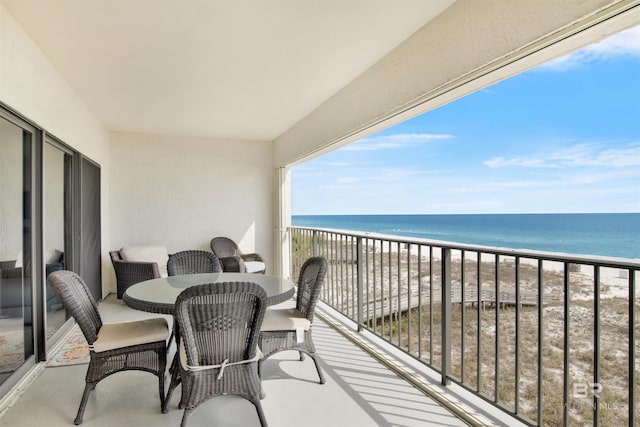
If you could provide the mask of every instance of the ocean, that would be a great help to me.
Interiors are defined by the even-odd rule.
[[[617,213],[601,214],[470,214],[448,215],[293,215],[291,225],[301,227],[337,229],[341,230],[378,233],[399,236],[440,240],[444,241],[505,248],[537,250],[582,255],[592,255],[640,259],[640,213]]]

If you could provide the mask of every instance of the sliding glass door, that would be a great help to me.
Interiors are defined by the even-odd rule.
[[[52,347],[66,332],[71,323],[61,300],[47,284],[47,277],[54,271],[65,269],[79,273],[89,285],[91,292],[97,300],[102,297],[100,201],[100,166],[54,137],[0,104],[0,398],[10,391],[35,364],[47,360]]]
[[[0,116],[0,386],[34,354],[33,304],[32,255],[31,245],[32,239],[32,172],[31,163],[34,132],[24,128]]]

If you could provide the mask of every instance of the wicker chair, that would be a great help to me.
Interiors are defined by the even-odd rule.
[[[222,272],[222,267],[216,255],[210,252],[197,250],[188,250],[169,255],[169,260],[167,264],[168,274],[169,276],[199,273],[205,273]]]
[[[260,401],[261,385],[257,364],[261,354],[258,348],[258,336],[267,304],[265,291],[258,284],[243,282],[226,282],[199,285],[183,290],[176,300],[175,317],[177,325],[176,336],[178,357],[177,369],[173,369],[171,381],[163,409],[164,413],[175,387],[182,381],[182,394],[179,407],[185,409],[181,425],[185,427],[187,419],[199,404],[213,397],[228,394],[238,395],[248,400],[255,406],[262,426],[267,425]]]
[[[226,237],[216,237],[211,240],[210,245],[213,252],[220,259],[224,272],[259,273],[265,273],[266,268],[266,264],[262,256],[256,253],[246,254],[242,253],[234,241]]]
[[[312,257],[305,262],[301,268],[298,282],[296,302],[296,308],[274,309],[267,310],[259,338],[259,346],[265,357],[259,363],[259,373],[263,362],[269,357],[278,352],[288,350],[297,350],[300,354],[300,361],[304,360],[304,353],[308,354],[313,360],[320,379],[320,384],[324,384],[325,380],[317,359],[315,347],[312,339],[311,328],[314,316],[315,307],[317,302],[327,269],[327,260],[322,257]]]
[[[157,263],[153,262],[146,262],[126,261],[121,258],[119,251],[110,251],[111,260],[115,271],[117,284],[117,298],[121,299],[127,288],[134,284],[147,280],[158,278],[160,278],[160,271]]]
[[[89,393],[95,388],[98,382],[110,375],[125,370],[139,370],[152,373],[159,377],[159,390],[161,407],[164,407],[164,383],[167,349],[166,341],[169,337],[169,329],[166,319],[160,318],[110,324],[103,324],[94,299],[81,277],[72,271],[60,270],[50,274],[47,279],[49,285],[62,299],[67,309],[77,322],[89,345],[90,361],[86,376],[86,384],[78,412],[74,422],[77,425],[81,424]]]

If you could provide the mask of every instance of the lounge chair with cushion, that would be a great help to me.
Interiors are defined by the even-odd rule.
[[[110,254],[116,276],[117,286],[117,298],[120,299],[128,287],[139,282],[156,278],[168,276],[167,268],[167,264],[169,257],[166,247],[160,246],[131,246],[124,247],[117,251],[111,251]]]
[[[243,254],[236,243],[232,239],[225,237],[217,237],[212,239],[210,245],[213,252],[218,257],[221,262],[225,272],[257,273],[265,273],[266,268],[266,264],[262,256],[256,253]]]

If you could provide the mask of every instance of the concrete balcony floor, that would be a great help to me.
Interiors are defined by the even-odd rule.
[[[314,338],[327,382],[323,385],[319,385],[313,363],[308,357],[300,363],[296,352],[282,352],[269,359],[263,366],[263,386],[267,397],[261,402],[268,422],[271,427],[305,426],[358,427],[375,426],[465,426],[464,422],[387,368],[320,319],[314,321]],[[149,373],[131,371],[116,374],[100,382],[90,396],[84,416],[83,426],[179,426],[183,412],[178,407],[180,388],[175,391],[167,414],[161,414],[157,388],[157,378]],[[63,367],[47,367],[5,413],[0,420],[0,426],[20,427],[45,426],[49,427],[73,425],[84,386],[85,365]],[[254,407],[246,400],[233,396],[224,396],[211,399],[198,407],[188,422],[194,426],[208,425],[248,427],[260,425]],[[149,314],[132,310],[110,295],[99,306],[104,323],[145,317]]]

